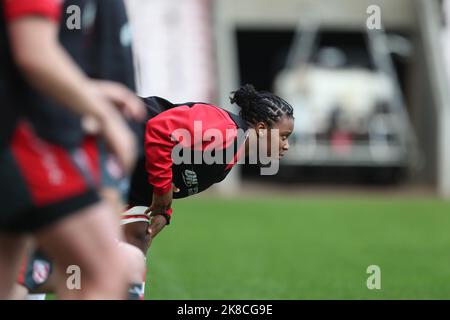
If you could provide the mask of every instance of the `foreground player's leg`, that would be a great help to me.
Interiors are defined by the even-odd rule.
[[[146,267],[145,265],[146,261],[144,254],[138,248],[133,245],[123,242],[118,245],[120,250],[127,262],[129,267],[127,271],[130,281],[130,286],[128,292],[128,300],[143,300],[144,298],[145,281]]]
[[[27,240],[26,237],[17,235],[8,235],[4,233],[0,233],[0,301],[11,297],[12,290],[19,270],[22,259],[26,251],[26,244]]]
[[[11,299],[18,300],[45,300],[46,293],[55,293],[57,284],[53,270],[53,264],[45,254],[37,250],[28,255],[23,264],[18,278],[18,282],[15,286]],[[122,258],[127,262],[127,275],[130,286],[128,292],[128,299],[133,300],[144,300],[143,292],[145,277],[145,258],[142,252],[134,246],[123,242],[118,242],[117,245]]]
[[[56,285],[55,272],[53,272],[53,264],[49,258],[41,251],[31,247],[22,264],[18,279],[18,284],[15,286],[12,299],[19,300],[45,300],[45,293],[54,293],[56,290]],[[128,292],[128,299],[143,299],[143,289],[145,286],[145,275],[146,271],[144,254],[135,246],[122,242],[115,241],[122,257],[127,262],[127,270],[128,282],[130,285]],[[109,206],[115,209],[110,211],[117,211],[121,206],[119,197],[116,189],[106,188],[101,192],[103,199],[105,199]],[[103,191],[108,190],[108,192]]]
[[[128,300],[144,300],[144,294],[146,265],[144,253],[135,246],[124,242],[119,242],[118,247],[127,262],[128,267],[127,269],[130,286],[128,292]],[[104,186],[100,192],[102,197],[110,206],[113,212],[114,212],[118,218],[122,213],[125,206],[122,200],[121,191],[120,193],[122,181],[116,177],[108,170],[112,165],[108,166],[107,157],[101,162],[102,170],[102,183]]]
[[[117,248],[117,240],[119,236],[118,223],[111,214],[108,206],[102,203],[90,207],[75,215],[69,217],[58,223],[39,232],[37,237],[40,247],[44,249],[55,263],[55,270],[58,281],[57,293],[60,299],[122,299],[126,297],[128,278],[125,261]],[[77,266],[81,272],[80,276],[81,290],[71,290],[67,286],[67,271],[69,266]]]

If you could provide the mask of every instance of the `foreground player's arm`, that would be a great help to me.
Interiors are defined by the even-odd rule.
[[[108,110],[109,106],[105,106],[96,89],[76,65],[58,42],[58,22],[38,15],[27,15],[18,17],[10,18],[8,26],[10,37],[12,53],[16,64],[22,73],[31,84],[41,92],[53,98],[63,105],[80,114],[92,115],[101,119]]]
[[[58,41],[58,17],[56,13],[47,15],[32,11],[30,13],[17,11],[13,5],[16,1],[5,2],[5,9],[11,42],[12,53],[15,61],[20,70],[30,84],[45,95],[49,96],[76,113],[91,117],[100,125],[100,129],[109,146],[125,170],[130,170],[135,160],[136,150],[135,142],[132,134],[113,105],[79,69]],[[55,3],[56,1],[45,0],[39,3]],[[57,12],[56,6],[51,9]]]
[[[104,97],[114,104],[121,112],[125,117],[129,119],[133,119],[137,121],[144,121],[146,117],[146,110],[142,100],[137,97],[135,93],[131,91],[125,86],[121,84],[112,81],[104,80],[92,80],[93,85],[102,93]]]

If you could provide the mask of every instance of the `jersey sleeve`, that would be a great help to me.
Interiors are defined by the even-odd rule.
[[[58,23],[61,17],[61,9],[63,0],[0,0],[3,2],[5,18],[7,22],[11,22],[22,17],[32,15],[36,15],[44,17],[52,20]]]
[[[172,181],[172,150],[180,142],[184,147],[199,148],[203,150],[211,144],[202,140],[206,131],[211,128],[222,131],[224,138],[227,130],[234,132],[237,130],[236,125],[226,113],[226,112],[214,106],[198,104],[191,107],[185,106],[180,106],[166,111],[148,121],[146,126],[145,141],[146,167],[148,175],[148,181],[153,187],[153,192],[157,194],[162,194],[166,193],[171,189]],[[180,134],[173,134],[180,130],[189,135],[190,139],[177,139]],[[230,141],[234,140],[234,136],[228,135],[227,139],[224,139],[223,144],[225,147]]]

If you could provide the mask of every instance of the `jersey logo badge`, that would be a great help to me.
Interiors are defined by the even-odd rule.
[[[197,175],[194,171],[190,170],[185,170],[182,176],[183,176],[183,178],[184,182],[188,189],[188,194],[191,195],[198,193],[198,180]]]

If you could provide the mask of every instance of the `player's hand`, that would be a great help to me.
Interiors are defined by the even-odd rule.
[[[173,196],[173,185],[172,188],[167,192],[163,194],[159,195],[155,193],[153,193],[151,206],[148,208],[146,212],[149,212],[153,214],[165,214],[167,210],[171,208]]]
[[[102,80],[92,80],[92,82],[99,92],[107,99],[115,105],[122,113],[126,118],[135,120],[136,121],[145,121],[146,117],[146,110],[144,104],[135,94],[122,84],[110,81]]]
[[[167,222],[167,221],[165,217],[161,215],[157,215],[151,214],[151,222],[148,228],[148,232],[150,235],[152,239],[157,236],[162,229],[166,226]]]
[[[102,136],[109,150],[123,171],[123,177],[126,173],[130,173],[134,167],[137,156],[137,146],[134,135],[117,110],[107,100],[100,99],[103,110],[95,116],[86,116],[82,118],[82,126],[85,133],[92,135],[98,135]]]
[[[173,193],[176,193],[180,191],[173,183],[172,187],[167,193],[160,195],[153,193],[152,202],[150,206],[146,211],[146,213],[157,214],[165,214],[167,210],[169,210],[171,207],[172,202],[173,198]]]
[[[130,129],[118,112],[112,108],[106,117],[101,118],[101,133],[109,149],[125,173],[131,173],[134,167],[137,157],[137,145],[135,137]]]

